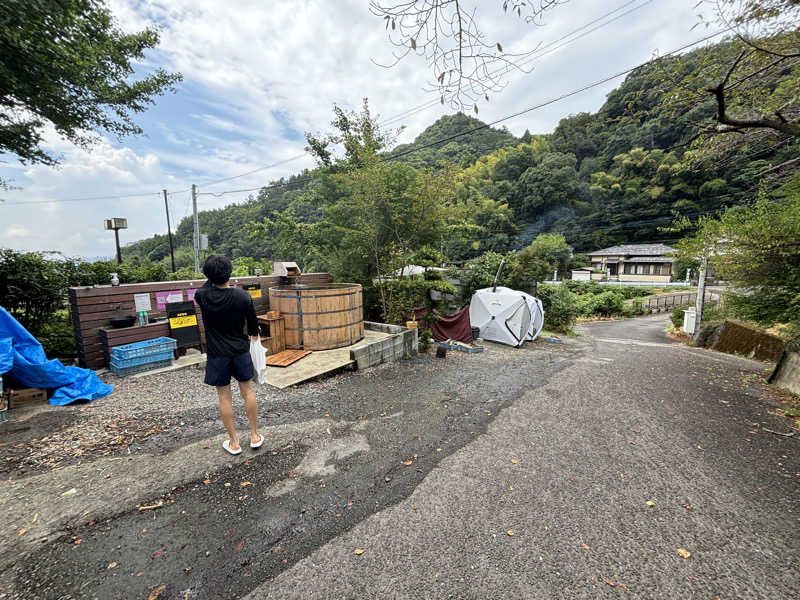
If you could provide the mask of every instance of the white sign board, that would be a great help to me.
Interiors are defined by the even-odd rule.
[[[152,310],[150,294],[148,293],[143,293],[139,294],[134,294],[134,299],[136,312],[148,311]]]

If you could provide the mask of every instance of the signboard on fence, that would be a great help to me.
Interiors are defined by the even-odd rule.
[[[155,292],[156,298],[156,304],[157,310],[164,311],[166,308],[167,303],[174,303],[183,301],[183,290],[175,290],[173,291],[159,291]]]
[[[172,338],[176,339],[179,347],[193,346],[200,344],[200,333],[194,301],[168,302],[166,308],[167,315],[170,327],[170,334]]]
[[[253,283],[251,284],[244,284],[243,289],[248,292],[248,293],[253,299],[262,297],[262,292],[260,283]]]
[[[152,309],[150,294],[148,293],[142,293],[138,294],[134,294],[134,299],[135,309],[137,313],[142,312],[151,311]]]

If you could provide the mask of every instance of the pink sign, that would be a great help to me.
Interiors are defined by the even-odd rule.
[[[182,290],[176,290],[172,291],[159,291],[155,292],[156,298],[156,304],[157,310],[165,311],[167,302],[178,302],[183,301],[183,294]]]
[[[193,301],[196,305],[195,296],[197,289],[194,288],[186,290],[186,297],[187,301]]]

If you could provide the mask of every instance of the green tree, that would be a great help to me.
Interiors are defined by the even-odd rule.
[[[730,295],[730,307],[735,314],[764,325],[779,323],[791,323],[795,347],[800,339],[800,241],[800,176],[795,176],[794,180],[779,190],[777,198],[771,198],[763,191],[754,206],[741,206],[728,209],[717,218],[701,217],[695,234],[681,241],[678,246],[681,257],[688,261],[705,255],[719,277],[733,283],[737,291]]]
[[[22,162],[55,164],[59,159],[42,147],[44,127],[51,125],[63,137],[80,146],[88,146],[100,130],[119,137],[142,132],[131,116],[146,109],[154,97],[174,88],[182,76],[156,69],[145,77],[134,77],[134,62],[143,60],[146,50],[157,45],[160,36],[153,28],[130,34],[122,33],[103,0],[5,0],[0,7],[0,153],[12,153]]]
[[[563,274],[568,268],[571,255],[571,249],[562,234],[539,234],[532,243],[517,254],[513,260],[510,276],[510,282],[513,287],[524,290],[529,288],[533,281],[542,281],[551,277],[556,269]]]

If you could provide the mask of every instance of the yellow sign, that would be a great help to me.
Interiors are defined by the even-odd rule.
[[[247,290],[251,297],[254,298],[261,298],[262,296],[262,292],[260,288],[256,288],[258,289],[249,289]]]
[[[173,317],[169,319],[170,327],[173,329],[181,328],[184,327],[197,326],[198,324],[196,315],[185,315]]]

